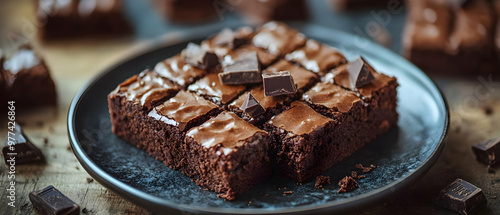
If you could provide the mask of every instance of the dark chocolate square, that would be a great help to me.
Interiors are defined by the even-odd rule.
[[[459,213],[463,215],[467,215],[474,209],[483,205],[487,202],[486,198],[482,190],[474,185],[468,182],[461,179],[457,179],[450,184],[441,191],[437,200],[438,204],[444,207]]]
[[[76,215],[80,214],[80,207],[74,202],[51,185],[39,191],[34,191],[29,194],[29,198],[32,203],[34,208],[43,214],[56,215]]]
[[[285,60],[279,60],[279,61],[272,65],[267,68],[263,73],[274,72],[285,71],[289,71],[294,81],[297,86],[297,90],[300,94],[304,92],[314,85],[319,79],[317,75],[299,66],[293,64]]]

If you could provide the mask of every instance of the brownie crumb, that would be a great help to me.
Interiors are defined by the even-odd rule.
[[[358,176],[357,172],[356,171],[352,171],[351,174],[352,179],[353,178],[357,178]]]
[[[493,110],[491,106],[486,106],[483,108],[485,115],[491,115],[493,112]]]
[[[322,175],[318,176],[317,176],[315,184],[315,188],[318,189],[324,188],[323,187],[324,185],[331,184],[331,181],[329,176],[325,176]]]
[[[69,151],[71,151],[71,146],[69,145],[68,144],[66,149]]]
[[[283,195],[291,194],[294,192],[292,191],[285,191],[284,190]]]
[[[75,166],[75,167],[78,171],[80,169],[79,166]]]
[[[94,179],[89,177],[85,180],[87,180],[87,183],[91,183],[95,180]]]
[[[361,164],[356,164],[354,167],[358,169],[361,169],[363,173],[365,173],[369,172],[373,169],[377,167],[376,166],[372,164],[371,163],[369,167],[365,167]]]
[[[358,175],[357,179],[361,179],[366,178],[366,175]]]
[[[362,169],[361,170],[364,168],[362,164],[355,164],[355,166],[354,167],[358,169]]]
[[[371,164],[370,163],[370,168],[374,169],[377,168],[375,165]]]
[[[347,176],[340,180],[338,184],[340,186],[340,190],[339,188],[338,193],[341,193],[348,192],[358,187],[358,185],[355,179],[354,180],[351,176]]]
[[[44,137],[43,140],[44,145],[47,146],[48,144],[48,138],[46,137]]]
[[[84,208],[81,210],[83,211],[81,212],[86,214],[88,212],[86,208]]]

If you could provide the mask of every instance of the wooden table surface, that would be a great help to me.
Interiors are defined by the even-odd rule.
[[[25,132],[36,146],[40,148],[48,161],[43,164],[16,165],[16,192],[15,209],[7,206],[8,200],[4,194],[9,182],[7,178],[8,170],[5,165],[0,165],[0,187],[3,191],[0,200],[0,213],[9,214],[38,214],[33,208],[28,198],[29,192],[53,185],[86,210],[88,214],[149,214],[150,212],[121,198],[95,182],[88,182],[89,176],[76,159],[69,146],[66,121],[69,105],[76,92],[96,74],[144,46],[149,42],[130,38],[121,39],[83,40],[43,44],[35,41],[35,46],[44,57],[51,70],[57,88],[59,102],[57,108],[47,108],[24,114],[17,117],[24,125]],[[500,136],[500,82],[487,83],[488,75],[462,80],[455,80],[447,78],[434,78],[447,97],[451,111],[451,120],[450,129],[444,150],[436,164],[422,179],[412,186],[404,189],[377,205],[355,213],[364,214],[456,214],[436,205],[435,199],[442,188],[457,178],[462,178],[482,188],[488,200],[487,206],[473,212],[477,214],[500,214],[500,173],[500,169],[495,173],[487,173],[485,165],[477,162],[470,147],[478,141]],[[29,1],[5,1],[0,3],[0,26],[0,47],[9,51],[12,43],[8,38],[15,34],[17,39],[29,38],[34,39],[32,9]],[[6,125],[0,125],[0,140],[6,140]],[[500,72],[492,75],[498,79]],[[7,22],[4,14],[10,14]],[[178,214],[189,214],[184,211]],[[491,114],[486,113],[489,108]]]

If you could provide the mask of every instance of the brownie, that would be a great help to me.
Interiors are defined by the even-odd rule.
[[[162,103],[175,95],[179,91],[179,87],[157,73],[149,70],[144,70],[143,72],[128,79],[122,83],[113,91],[108,96],[108,103],[112,125],[112,131],[120,138],[141,149],[147,149],[148,146],[143,143],[141,135],[138,134],[149,132],[149,128],[143,126],[143,123],[148,113],[156,106]]]
[[[258,29],[256,33],[252,39],[252,44],[257,47],[262,48],[266,50],[270,53],[281,57],[294,50],[304,45],[306,41],[306,37],[303,34],[281,22],[272,21],[263,25]]]
[[[290,73],[293,78],[294,82],[297,86],[297,94],[291,97],[295,99],[297,95],[299,96],[313,86],[319,79],[318,75],[315,74],[299,66],[293,64],[285,60],[280,60],[267,68],[263,73],[286,71],[290,72]]]
[[[249,44],[252,37],[254,33],[253,28],[247,26],[243,26],[245,27],[240,27],[235,30],[234,31],[228,28],[223,29],[223,30],[214,36],[208,39],[201,42],[201,47],[207,50],[211,50],[222,60],[226,55],[230,54],[232,50],[236,49],[243,45]]]
[[[264,23],[273,20],[306,20],[308,17],[308,8],[305,0],[268,0],[264,1],[258,0],[246,0],[244,1],[240,1],[234,5],[237,12],[241,14],[246,18],[248,22],[253,23]]]
[[[6,99],[17,102],[15,104],[17,110],[22,109],[28,109],[41,106],[55,106],[57,102],[57,95],[54,82],[53,81],[49,69],[42,58],[30,47],[26,45],[19,48],[10,59],[7,59],[3,64],[3,69],[0,71],[5,82],[6,95]]]
[[[470,1],[469,3],[461,5],[454,4],[450,1],[414,0],[409,0],[407,5],[408,9],[408,17],[403,40],[403,52],[406,57],[427,73],[442,75],[455,75],[462,76],[482,74],[489,74],[497,71],[496,58],[494,47],[494,37],[497,19],[491,3],[487,0]]]
[[[219,193],[219,197],[229,200],[234,200],[236,196],[268,178],[270,174],[270,167],[268,155],[268,146],[270,141],[270,137],[268,133],[248,123],[231,112],[224,111],[216,117],[211,119],[199,126],[189,130],[186,135],[183,151],[188,152],[185,157],[186,161],[186,165],[181,169],[183,173],[193,178],[197,184]]]
[[[294,51],[286,55],[285,59],[289,61],[295,62],[308,70],[313,72],[322,74],[329,70],[339,66],[343,64],[347,63],[347,59],[336,49],[327,45],[322,44],[314,40],[311,39],[306,42],[305,46]]]
[[[173,169],[177,169],[182,168],[185,164],[183,159],[186,152],[180,151],[184,144],[185,132],[195,126],[197,126],[208,120],[211,116],[215,116],[220,112],[220,108],[216,105],[195,94],[184,91],[179,91],[176,95],[168,100],[152,109],[147,115],[148,116],[140,126],[151,128],[140,134],[143,144],[147,147],[146,151],[154,157]]]
[[[271,153],[274,157],[277,169],[282,175],[289,177],[299,182],[305,182],[315,177],[329,167],[327,157],[337,152],[327,150],[334,145],[337,138],[335,133],[329,132],[334,130],[336,122],[333,120],[318,113],[308,106],[301,102],[296,101],[291,104],[291,108],[271,118],[264,126],[266,130],[270,132],[273,138],[271,145]]]
[[[262,68],[269,66],[269,65],[277,60],[279,56],[275,55],[272,54],[261,48],[251,45],[247,44],[249,45],[244,45],[237,49],[233,51],[228,52],[228,53],[224,58],[222,62],[223,65],[228,65],[230,64],[241,55],[250,52],[256,52],[260,64]]]
[[[188,87],[188,91],[194,92],[203,97],[213,102],[218,105],[223,106],[228,104],[246,89],[246,86],[242,85],[225,85],[221,83],[217,73],[209,73],[204,77]]]
[[[177,84],[180,88],[185,89],[191,84],[205,75],[207,72],[191,65],[186,63],[180,53],[176,55],[158,63],[154,68],[155,72]]]
[[[285,102],[287,98],[286,96],[281,96],[265,97],[264,90],[262,86],[253,87],[249,92],[245,93],[239,97],[228,106],[228,109],[234,112],[239,116],[250,123],[256,125],[260,125],[268,120],[273,116],[281,112],[284,107]],[[247,97],[247,93],[249,93],[261,104],[265,111],[264,113],[256,117],[252,117],[252,116],[246,113],[241,109]]]
[[[220,6],[215,5],[213,1],[199,0],[152,0],[153,6],[162,17],[172,22],[183,23],[187,23],[206,22],[207,20],[211,20],[217,17],[217,12],[216,8]]]
[[[391,6],[389,5],[397,5],[392,7],[396,7],[399,6],[405,1],[401,0],[396,1],[386,0],[328,0],[328,1],[333,9],[339,11],[347,11],[363,9],[372,8],[387,8]]]
[[[124,16],[123,6],[121,0],[69,0],[65,1],[55,0],[36,0],[36,14],[38,22],[38,33],[41,38],[45,40],[49,40],[102,35],[119,35],[128,34],[132,32],[130,25]]]

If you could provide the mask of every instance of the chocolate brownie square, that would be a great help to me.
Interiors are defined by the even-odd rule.
[[[222,64],[224,65],[228,65],[230,64],[241,55],[250,52],[256,52],[260,64],[262,68],[269,66],[269,65],[277,60],[279,56],[275,55],[272,54],[261,48],[251,45],[247,44],[249,45],[244,45],[237,49],[233,51],[228,52],[228,53],[223,59]]]
[[[101,1],[91,0],[69,0],[65,1],[55,0],[36,0],[36,14],[38,22],[38,33],[41,38],[47,40],[102,35],[116,35],[127,34],[132,31],[128,21],[125,19],[121,0],[105,0]]]
[[[153,5],[160,15],[166,19],[172,22],[183,23],[190,23],[203,22],[214,19],[217,15],[216,6],[213,1],[201,0],[152,0]]]
[[[195,126],[197,126],[208,120],[211,116],[215,116],[220,112],[220,108],[216,105],[195,94],[184,91],[179,91],[175,96],[154,108],[148,113],[143,125],[148,128],[145,133],[137,134],[141,136],[147,151],[154,157],[173,169],[178,169],[185,165],[183,161],[185,154],[181,150],[185,136],[185,132]]]
[[[289,61],[295,62],[310,71],[317,73],[324,74],[326,71],[339,66],[348,62],[341,52],[330,46],[323,44],[309,38],[304,47],[298,49],[286,55],[285,59]]]
[[[306,41],[306,37],[303,34],[281,22],[272,21],[263,25],[258,29],[256,33],[252,39],[252,44],[257,47],[262,48],[268,51],[270,53],[282,57],[288,53],[304,45]]]
[[[245,90],[247,86],[239,85],[225,85],[221,83],[217,73],[209,73],[204,77],[188,87],[188,91],[195,92],[195,93],[220,106],[223,106],[228,104]]]
[[[253,36],[254,32],[252,28],[248,26],[244,26],[239,28],[234,31],[228,28],[224,29],[220,32],[214,36],[208,39],[201,42],[201,47],[207,50],[213,50],[218,57],[222,59],[226,55],[232,50],[236,49],[243,45],[250,43],[250,40]]]
[[[181,149],[186,152],[186,165],[181,169],[183,173],[193,178],[198,185],[209,188],[219,194],[218,196],[228,200],[234,200],[236,196],[268,178],[270,174],[270,167],[268,153],[268,146],[270,141],[270,137],[268,133],[248,123],[231,112],[224,111],[216,117],[209,120],[197,127],[192,128],[187,132],[184,147]]]
[[[264,92],[263,86],[258,86],[251,89],[250,91],[243,94],[234,101],[228,106],[228,109],[234,112],[243,119],[248,121],[250,123],[256,125],[260,125],[268,120],[273,116],[281,112],[284,107],[285,102],[287,98],[286,96],[273,96],[265,97]],[[250,93],[260,104],[264,108],[265,112],[259,116],[253,117],[245,112],[241,109],[247,97],[247,93]]]
[[[203,70],[186,63],[180,53],[176,55],[165,60],[160,62],[155,66],[154,71],[163,77],[168,79],[177,84],[180,88],[185,89],[191,84],[205,75],[207,72]]]
[[[299,96],[313,86],[319,79],[318,75],[299,66],[293,64],[285,60],[280,60],[267,68],[263,73],[277,72],[284,71],[289,71],[293,78],[294,82],[297,86],[297,94],[295,94]],[[292,98],[296,98],[293,95]]]
[[[273,20],[304,20],[308,18],[308,8],[305,0],[268,0],[264,1],[258,0],[247,0],[245,1],[238,1],[239,4],[235,4],[236,11],[241,14],[251,23],[264,23]]]
[[[342,153],[329,150],[327,149],[335,144],[337,138],[336,134],[330,131],[333,131],[336,123],[335,121],[318,113],[308,106],[301,102],[296,101],[291,104],[291,108],[270,119],[264,126],[266,130],[270,132],[273,138],[271,145],[272,154],[276,160],[277,170],[283,175],[291,178],[299,182],[305,182],[313,178],[330,166],[326,166],[327,160],[325,159],[333,153]]]
[[[153,71],[146,70],[137,75],[133,76],[122,83],[113,91],[108,96],[108,103],[112,125],[112,131],[120,138],[141,149],[147,149],[148,145],[144,143],[143,138],[138,134],[149,132],[150,128],[144,126],[143,124],[146,116],[154,107],[162,103],[174,95],[179,91],[179,87],[175,84]]]
[[[0,71],[5,82],[6,94],[6,99],[17,102],[15,104],[17,109],[27,109],[40,106],[55,106],[57,102],[57,95],[54,82],[51,77],[49,69],[42,58],[33,50],[28,46],[22,46],[12,57],[3,63],[3,69]]]

